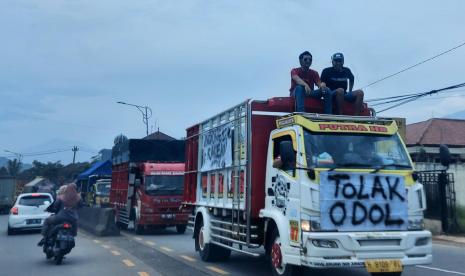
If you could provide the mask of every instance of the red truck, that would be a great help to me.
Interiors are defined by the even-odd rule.
[[[127,139],[123,136],[116,140],[112,152],[112,181],[110,193],[110,203],[115,209],[115,220],[117,225],[122,228],[133,228],[136,234],[143,234],[147,228],[161,228],[176,226],[177,232],[181,234],[185,232],[188,218],[188,212],[180,210],[183,192],[184,164],[184,141],[177,140],[169,141],[155,140]]]

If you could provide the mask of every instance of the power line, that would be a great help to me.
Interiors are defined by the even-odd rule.
[[[443,88],[421,93],[416,93],[405,96],[405,97],[392,100],[382,103],[375,104],[372,106],[376,105],[380,105],[397,102],[399,102],[391,106],[379,111],[377,111],[377,113],[381,113],[382,112],[399,106],[413,101],[425,96],[431,95],[449,90],[458,88],[463,87],[465,87],[465,83],[460,83],[462,84],[459,84]]]
[[[438,54],[430,58],[424,60],[413,65],[403,69],[395,73],[389,75],[385,77],[371,83],[361,88],[362,89],[363,89],[370,86],[375,84],[392,77],[404,72],[415,67],[434,59],[445,54],[461,47],[465,45],[465,42],[463,42],[463,43],[445,51]]]

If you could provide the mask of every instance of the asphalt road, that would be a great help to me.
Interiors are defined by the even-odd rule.
[[[192,233],[188,231],[183,235],[176,234],[175,228],[163,230],[155,231],[145,235],[136,235],[130,231],[126,231],[122,232],[122,236],[139,244],[139,248],[144,247],[148,247],[171,257],[173,262],[180,262],[185,266],[189,266],[207,274],[216,275],[270,275],[267,262],[264,256],[257,258],[246,256],[242,254],[233,252],[230,259],[226,262],[214,263],[206,263],[201,260],[194,248],[194,241],[192,238]],[[451,244],[435,243],[433,247],[433,264],[419,267],[407,267],[402,275],[406,276],[446,276],[461,275],[465,276],[465,248]],[[314,269],[305,269],[301,275],[324,276],[345,276],[349,275],[360,276],[368,276],[369,274],[363,269],[326,269],[322,270]],[[159,271],[167,276],[166,271]],[[112,238],[108,238],[109,243]]]
[[[147,275],[161,275],[153,269],[125,250],[120,248],[112,247],[104,244],[94,237],[81,232],[78,235],[76,239],[76,246],[66,257],[63,261],[63,264],[58,266],[52,261],[46,259],[41,247],[36,245],[42,236],[37,232],[26,232],[9,236],[6,234],[7,226],[7,215],[0,215],[0,275],[39,276],[51,276],[56,275],[65,276],[100,275],[125,276],[136,275],[146,276]]]
[[[218,263],[206,263],[201,261],[198,255],[194,250],[194,243],[191,232],[181,235],[177,234],[174,228],[170,229],[154,231],[145,235],[136,235],[129,231],[123,231],[120,237],[97,237],[80,230],[77,239],[77,245],[60,266],[56,266],[53,262],[47,261],[40,248],[35,245],[41,236],[37,233],[27,233],[10,236],[6,235],[7,216],[0,216],[0,271],[0,275],[110,275],[114,276],[123,275],[179,275],[183,276],[218,275],[269,275],[268,267],[264,256],[257,258],[250,257],[233,252],[229,261]],[[465,248],[451,244],[444,244],[434,243],[434,261],[431,265],[406,268],[403,275],[422,276],[444,276],[465,275]],[[341,276],[351,275],[360,276],[370,275],[363,269],[337,269],[315,270],[305,269],[302,274],[316,276],[322,275]]]

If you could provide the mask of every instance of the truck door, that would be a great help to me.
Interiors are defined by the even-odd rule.
[[[277,133],[272,136],[273,150],[272,159],[273,157],[273,173],[271,191],[268,191],[268,195],[273,195],[274,197],[271,201],[271,206],[280,212],[286,217],[285,221],[288,221],[289,230],[285,233],[281,233],[281,236],[285,235],[289,235],[290,245],[299,246],[300,234],[299,236],[300,222],[300,196],[299,173],[296,168],[298,154],[298,150],[295,131],[291,130],[281,132]],[[286,161],[283,157],[284,144],[287,144],[288,149],[287,154],[291,153],[293,156],[293,161]]]

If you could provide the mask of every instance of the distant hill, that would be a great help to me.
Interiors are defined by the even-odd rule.
[[[461,110],[463,111],[460,111],[444,116],[444,118],[453,119],[460,119],[465,120],[465,110]]]

